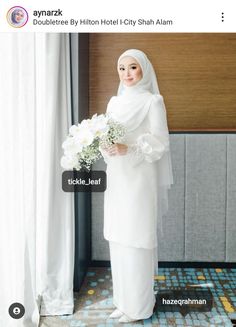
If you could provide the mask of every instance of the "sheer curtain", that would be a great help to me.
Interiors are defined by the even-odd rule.
[[[0,35],[0,142],[1,156],[0,165],[1,169],[0,176],[1,189],[0,196],[0,326],[24,326],[31,327],[38,326],[40,315],[54,315],[71,314],[73,310],[74,229],[73,198],[72,194],[63,192],[61,188],[61,175],[60,158],[62,153],[61,144],[67,133],[71,120],[69,52],[69,34],[52,34],[10,33]],[[25,315],[20,319],[14,319],[9,316],[8,311],[9,306],[17,301],[25,306]]]

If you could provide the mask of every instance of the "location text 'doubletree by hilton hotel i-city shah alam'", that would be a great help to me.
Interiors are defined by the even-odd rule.
[[[131,26],[133,27],[143,25],[143,26],[147,25],[173,25],[173,19],[166,19],[155,17],[147,19],[142,18],[134,19],[128,19],[130,18],[122,19],[117,18],[115,19],[97,19],[81,18],[77,19],[73,18],[69,19],[61,19],[63,16],[63,12],[60,8],[56,10],[52,10],[46,11],[45,10],[39,11],[37,10],[33,11],[33,16],[35,17],[33,20],[33,25],[63,25],[84,26],[110,26],[108,25],[115,26]],[[56,17],[61,17],[59,18]]]

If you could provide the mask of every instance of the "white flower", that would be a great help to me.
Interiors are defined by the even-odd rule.
[[[98,160],[101,156],[101,153],[99,149],[99,145],[109,145],[113,143],[121,140],[125,133],[123,126],[116,122],[112,120],[106,115],[103,114],[99,115],[96,114],[90,119],[83,120],[80,124],[76,125],[72,125],[69,130],[69,135],[63,143],[62,146],[64,150],[64,155],[61,160],[61,164],[63,168],[68,169],[78,169],[76,170],[84,169],[88,171],[91,169],[92,164]]]
[[[63,156],[61,159],[61,165],[64,169],[71,170],[76,167],[77,169],[78,165],[78,160],[76,156]],[[79,168],[80,170],[80,167]]]
[[[83,147],[83,145],[78,141],[76,137],[69,137],[63,142],[62,147],[63,148],[65,153],[68,154],[72,154],[70,155],[76,154],[82,151]]]
[[[70,135],[74,136],[79,132],[80,128],[79,124],[78,126],[76,125],[72,125],[69,130]]]
[[[93,140],[94,140],[94,136],[92,132],[87,128],[83,127],[83,129],[82,127],[77,135],[76,135],[75,139],[75,143],[79,143],[82,147],[88,146],[88,145],[92,144]]]
[[[84,119],[79,125],[80,129],[90,129],[91,124],[91,120],[89,119]]]
[[[103,135],[108,132],[109,128],[108,123],[107,125],[108,119],[105,115],[102,114],[100,115],[98,117],[96,113],[92,118],[91,121],[91,129],[95,137],[101,137]]]

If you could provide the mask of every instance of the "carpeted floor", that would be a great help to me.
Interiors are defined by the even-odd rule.
[[[75,293],[75,311],[74,315],[53,317],[41,317],[40,327],[85,327],[90,326],[103,327],[124,326],[122,327],[139,326],[158,326],[162,327],[173,326],[206,326],[213,327],[218,326],[222,327],[227,326],[233,326],[231,319],[236,319],[236,269],[215,269],[167,268],[159,268],[159,275],[155,277],[155,291],[158,287],[158,294],[162,292],[178,290],[186,290],[201,285],[202,289],[209,290],[213,297],[213,308],[208,312],[193,311],[183,314],[176,310],[171,310],[167,312],[156,309],[153,315],[150,319],[127,324],[121,324],[116,320],[107,318],[114,309],[112,302],[112,285],[110,268],[90,268],[82,287],[79,293]]]

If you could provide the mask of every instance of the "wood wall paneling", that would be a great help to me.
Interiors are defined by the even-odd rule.
[[[236,130],[236,33],[231,33],[139,33],[110,33],[98,33],[89,35],[89,97],[90,115],[105,112],[110,97],[116,94],[119,81],[116,69],[117,59],[122,52],[130,48],[137,48],[143,50],[148,56],[153,64],[156,71],[161,92],[165,100],[168,116],[168,123],[170,130],[182,130],[186,131],[197,130]]]

